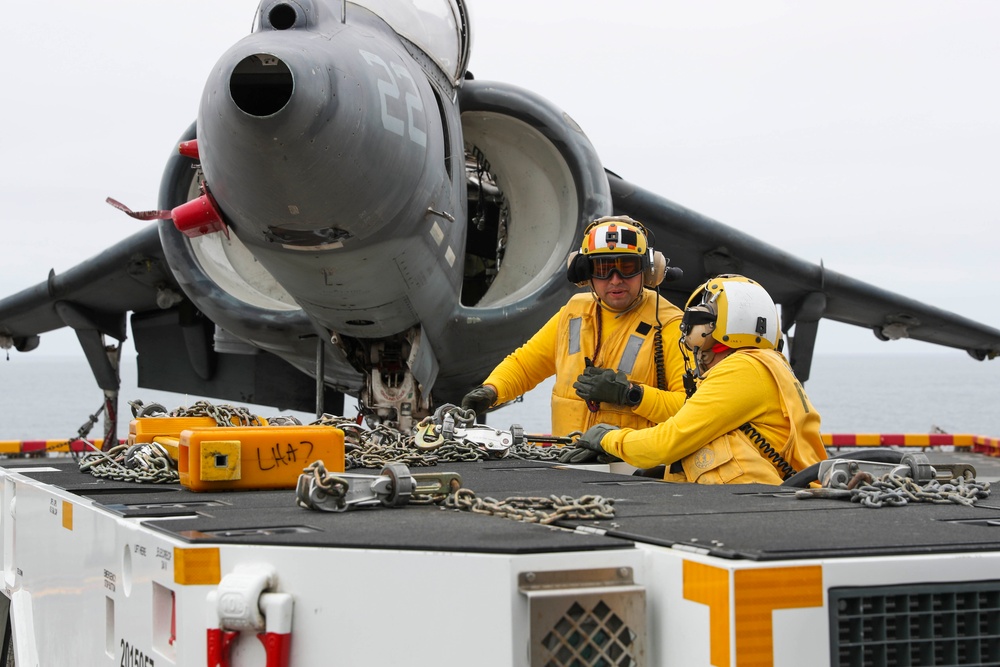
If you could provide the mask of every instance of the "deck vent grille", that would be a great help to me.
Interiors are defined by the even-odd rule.
[[[607,569],[522,573],[519,577],[519,588],[528,598],[530,624],[528,642],[531,667],[646,667],[646,644],[645,589],[633,583],[631,567]]]
[[[586,610],[575,601],[554,627],[542,640],[542,645],[550,652],[551,658],[546,664],[554,667],[577,665],[601,665],[631,667],[637,664],[633,651],[636,635],[602,599],[592,610]]]
[[[1000,664],[1000,581],[973,582],[830,589],[831,664],[835,667],[916,667],[983,666]]]

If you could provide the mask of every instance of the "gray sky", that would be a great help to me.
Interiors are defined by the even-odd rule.
[[[471,70],[478,79],[511,82],[545,96],[568,112],[591,138],[605,167],[676,202],[742,230],[806,260],[1000,328],[1000,282],[995,278],[1000,236],[1000,96],[995,71],[1000,59],[1000,3],[993,0],[846,0],[809,2],[676,0],[469,0],[473,27]],[[0,33],[6,54],[0,122],[4,130],[0,168],[0,296],[43,282],[50,267],[61,273],[141,226],[103,203],[110,195],[137,210],[155,208],[162,169],[183,130],[195,117],[205,77],[224,50],[248,33],[257,2],[186,0],[51,0],[45,3],[7,3]],[[938,352],[944,349],[913,341],[881,343],[869,331],[823,321],[816,352]],[[45,334],[37,354],[78,352],[73,335]]]

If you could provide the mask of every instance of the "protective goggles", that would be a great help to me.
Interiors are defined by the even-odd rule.
[[[635,254],[626,255],[604,256],[594,256],[590,258],[592,277],[600,279],[608,279],[613,271],[617,271],[624,280],[641,274],[643,270],[642,256]]]

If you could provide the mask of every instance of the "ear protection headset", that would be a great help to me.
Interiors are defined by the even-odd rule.
[[[585,286],[593,277],[590,258],[601,255],[621,255],[626,254],[639,255],[641,259],[643,286],[654,289],[666,279],[676,279],[682,274],[681,270],[674,267],[668,267],[668,260],[658,251],[648,245],[648,232],[642,224],[627,216],[605,216],[592,221],[584,231],[583,240],[580,250],[571,252],[567,261],[567,280],[579,286]]]

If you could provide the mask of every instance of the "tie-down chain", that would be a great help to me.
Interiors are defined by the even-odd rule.
[[[514,445],[523,445],[525,441],[523,427],[517,424],[511,425],[509,430],[502,430],[475,423],[476,412],[449,404],[445,404],[418,424],[413,442],[419,451],[430,452],[438,449],[447,443],[460,443],[473,448],[491,459],[506,458]]]
[[[344,431],[346,453],[345,468],[380,468],[391,462],[401,462],[410,467],[427,467],[446,462],[471,462],[502,458],[526,460],[556,461],[561,447],[532,445],[534,441],[564,445],[572,442],[573,437],[525,436],[522,425],[512,424],[508,430],[500,430],[474,423],[475,413],[450,404],[445,404],[419,423],[414,433],[408,435],[385,425],[379,425],[370,430],[362,428],[352,420],[325,415],[315,423],[340,428]]]
[[[474,492],[461,486],[461,477],[456,473],[430,473],[412,474],[404,464],[398,462],[387,464],[379,475],[328,472],[320,460],[307,467],[299,478],[296,493],[297,504],[308,509],[333,512],[341,512],[354,508],[378,505],[389,507],[399,507],[406,504],[442,504],[445,508],[498,516],[531,523],[550,524],[563,519],[583,520],[614,518],[613,500],[599,495],[590,495],[577,498],[569,496],[529,497],[513,497],[502,500],[478,497]]]
[[[990,482],[977,482],[975,468],[967,464],[931,464],[925,454],[917,453],[905,454],[899,463],[874,462],[846,459],[829,459],[820,463],[818,478],[822,486],[818,488],[803,489],[796,492],[796,497],[801,499],[816,498],[846,499],[873,508],[904,505],[910,502],[926,502],[938,504],[957,504],[971,506],[979,499],[987,498],[990,493]]]
[[[322,461],[315,461],[304,469],[298,480],[296,491],[296,502],[304,508],[334,512],[342,512],[352,508],[379,505],[387,507],[398,507],[411,503],[426,504],[461,488],[461,477],[456,473],[441,472],[412,474],[404,463],[396,462],[387,463],[378,475],[350,473],[328,473]]]

